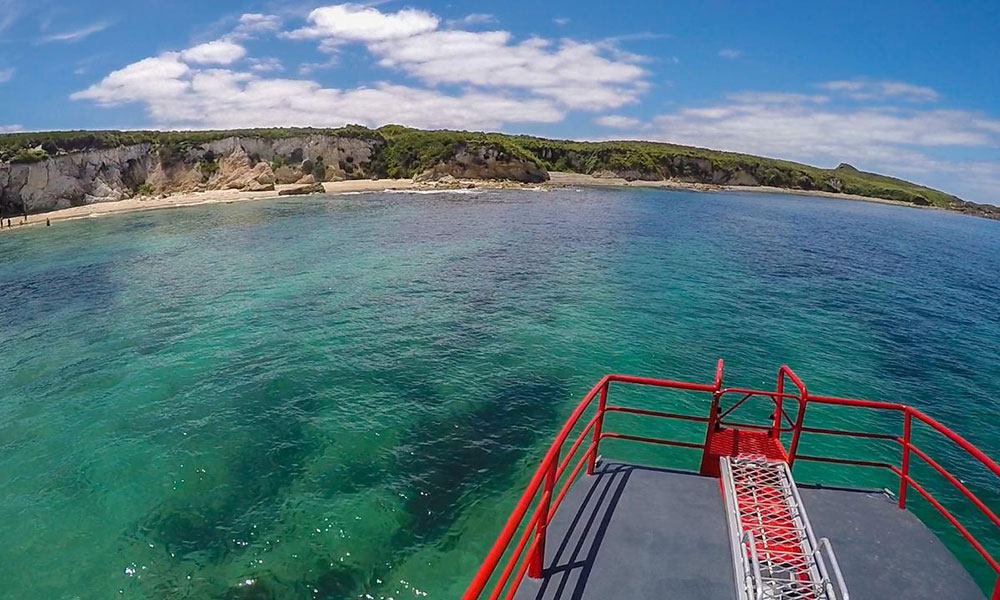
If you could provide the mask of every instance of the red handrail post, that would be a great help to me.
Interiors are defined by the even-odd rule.
[[[610,381],[609,379],[601,389],[599,398],[597,419],[594,425],[593,434],[592,451],[588,460],[587,475],[593,475],[595,469],[602,429],[603,419],[606,412],[607,397]]]
[[[789,467],[793,466],[796,456],[803,423],[806,406],[806,402],[803,398],[799,404],[796,420],[793,426],[792,438],[790,443],[788,463]]]
[[[991,597],[991,600],[1000,600],[1000,574],[998,574],[998,578],[993,590]]]
[[[723,394],[718,385],[712,395],[712,399],[707,420],[705,440],[702,446],[703,450],[701,464],[698,471],[702,475],[719,477],[717,464],[712,459],[712,454],[710,450],[712,447],[712,441],[715,434],[720,427],[719,420],[719,409],[721,398]]]
[[[778,371],[779,385],[783,380],[786,375],[799,390],[798,409],[788,453],[788,462],[789,468],[793,466],[802,430],[806,407],[809,400],[809,396],[806,386],[794,371],[786,365],[782,365]]]
[[[898,504],[900,509],[905,509],[909,478],[909,469],[911,440],[911,410],[908,405],[904,412],[904,422],[902,460],[901,465],[900,486],[898,498]]]
[[[783,401],[784,379],[784,374],[782,370],[779,370],[776,388],[776,396],[774,399],[775,409],[772,426],[771,435],[771,439],[778,439],[780,435],[781,421],[783,413]]]
[[[545,551],[546,533],[549,520],[549,510],[556,480],[556,472],[559,462],[560,449],[556,448],[546,474],[538,521],[536,528],[537,544],[528,569],[528,576],[535,579],[543,577]]]

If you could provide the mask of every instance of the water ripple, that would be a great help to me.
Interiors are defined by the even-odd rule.
[[[780,196],[629,190],[539,192],[510,191],[454,195],[372,194],[203,207],[92,220],[0,237],[0,520],[0,563],[7,568],[3,597],[267,598],[458,597],[555,431],[583,392],[608,370],[706,380],[717,357],[726,356],[732,383],[770,386],[776,366],[788,361],[819,391],[909,401],[952,423],[994,455],[1000,455],[996,417],[1000,275],[1000,223],[873,204]],[[983,497],[1000,502],[990,480],[960,465],[961,455],[927,441]],[[609,445],[608,451],[646,462],[691,456]],[[862,417],[822,413],[830,425],[877,426],[881,416]],[[637,391],[627,401],[662,408],[668,397]],[[697,439],[700,432],[680,425],[656,431]],[[677,399],[682,410],[704,410],[698,401]]]

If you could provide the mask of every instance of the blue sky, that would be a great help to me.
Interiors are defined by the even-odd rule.
[[[482,3],[384,1],[366,4],[307,3],[283,0],[198,2],[182,0],[110,1],[0,0],[0,130],[183,128],[400,123],[420,127],[496,130],[572,139],[652,139],[753,153],[829,166],[844,162],[932,185],[976,202],[1000,202],[1000,2],[653,2],[511,1]]]

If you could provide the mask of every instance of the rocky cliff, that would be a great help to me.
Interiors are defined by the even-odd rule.
[[[148,143],[126,147],[71,153],[30,163],[0,163],[0,215],[41,212],[94,202],[119,200],[130,195],[147,180],[154,162]]]
[[[368,132],[364,135],[332,135],[319,133],[284,137],[236,135],[198,142],[173,135],[160,140],[109,147],[81,148],[74,138],[66,149],[53,143],[22,149],[17,158],[0,161],[0,215],[32,214],[98,202],[113,201],[135,196],[223,189],[258,191],[274,189],[275,184],[308,183],[389,176],[386,138]],[[524,182],[540,182],[549,177],[534,161],[512,155],[493,145],[464,140],[433,156],[413,155],[403,167],[396,166],[394,176],[419,176],[425,180],[451,176],[466,179],[506,179]]]
[[[499,179],[517,181],[527,183],[537,183],[547,181],[549,177],[548,173],[533,161],[516,159],[501,148],[478,145],[463,145],[452,154],[430,165],[427,169],[416,175],[417,180],[435,180],[449,176],[459,179]]]
[[[494,179],[531,183],[548,180],[548,171],[563,171],[634,180],[673,180],[695,184],[778,187],[787,189],[838,192],[943,208],[1000,219],[1000,208],[969,203],[945,192],[891,177],[861,171],[844,163],[831,170],[777,159],[656,142],[625,141],[583,142],[463,131],[423,131],[390,124],[375,130],[355,125],[336,129],[287,128],[194,132],[122,131],[30,132],[0,135],[0,215],[19,215],[135,196],[218,189],[269,190],[275,185],[365,178]]]
[[[562,171],[590,173],[597,177],[622,178],[631,181],[659,181],[669,179],[689,183],[738,186],[771,186],[804,190],[820,189],[832,192],[842,192],[842,182],[834,176],[818,184],[804,173],[797,173],[791,169],[779,169],[770,164],[758,162],[752,156],[746,159],[722,160],[702,156],[673,153],[659,155],[637,152],[630,148],[602,147],[598,145],[593,149],[584,147],[580,150],[569,149],[564,146],[541,143],[532,146],[529,141],[528,146],[543,163],[553,170]]]
[[[311,135],[278,139],[255,137],[228,137],[202,143],[147,143],[77,150],[49,157],[41,151],[43,158],[30,161],[0,163],[0,214],[9,215],[43,212],[97,202],[114,201],[133,196],[221,189],[236,189],[254,191],[273,189],[276,183],[294,183],[300,181],[329,181],[372,177],[381,174],[376,159],[383,152],[384,141],[368,138]]]

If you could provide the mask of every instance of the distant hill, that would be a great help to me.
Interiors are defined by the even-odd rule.
[[[291,181],[310,175],[318,179],[452,176],[538,181],[547,179],[547,171],[563,171],[634,180],[674,180],[692,183],[734,186],[771,186],[785,189],[842,193],[954,210],[1000,219],[999,208],[965,202],[954,195],[896,178],[861,171],[846,163],[830,170],[794,162],[673,144],[638,141],[585,142],[480,132],[420,130],[394,125],[373,129],[354,125],[336,129],[280,128],[213,131],[77,131],[0,134],[0,213],[41,212],[71,205],[117,199],[153,189],[158,193],[244,184],[257,186]],[[30,170],[49,169],[66,180],[60,187],[31,188]],[[87,178],[97,178],[102,185],[91,186]],[[240,178],[252,170],[254,181]]]

